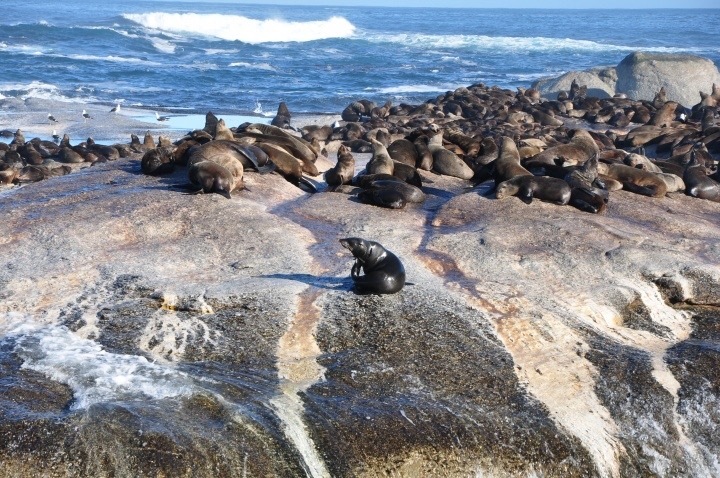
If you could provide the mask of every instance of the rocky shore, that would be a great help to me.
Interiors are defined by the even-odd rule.
[[[321,119],[313,126],[290,119],[316,156],[312,164],[319,174],[302,173],[318,191],[312,194],[292,183],[287,172],[262,174],[246,162],[243,172],[244,189],[230,191],[231,200],[215,193],[188,195],[172,186],[187,183],[192,154],[182,143],[213,144],[224,134],[246,147],[280,142],[274,130],[260,131],[247,124],[217,127],[210,117],[193,135],[170,137],[173,169],[158,175],[145,174],[142,158],[155,147],[127,144],[126,156],[72,167],[73,173],[6,188],[0,195],[4,266],[0,271],[0,476],[183,476],[192,477],[299,476],[718,476],[720,375],[720,203],[679,191],[657,194],[622,181],[594,213],[529,197],[497,199],[493,190],[501,182],[496,162],[510,157],[536,177],[571,173],[591,159],[556,153],[549,164],[539,161],[555,148],[591,138],[588,148],[600,164],[625,166],[639,155],[655,166],[667,161],[684,170],[701,160],[708,180],[715,181],[719,144],[715,105],[673,105],[672,99],[597,98],[580,79],[557,100],[547,100],[535,89],[516,92],[474,84],[417,105],[350,104],[335,127]],[[362,203],[357,184],[345,184],[330,192],[322,174],[335,165],[341,144],[353,154],[355,173],[361,173],[397,140],[427,138],[442,131],[444,142],[432,152],[430,168],[416,167],[425,201],[394,208]],[[352,291],[352,257],[338,242],[347,236],[377,240],[403,260],[409,285],[394,295],[358,295]],[[472,180],[453,176],[443,167],[455,158],[472,170]],[[587,190],[602,196],[606,190],[593,180]]]

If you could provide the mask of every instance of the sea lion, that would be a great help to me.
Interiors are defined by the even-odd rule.
[[[338,150],[337,155],[337,164],[332,168],[325,172],[324,177],[325,181],[332,190],[341,185],[350,183],[355,173],[355,161],[348,147],[341,145]]]
[[[493,167],[493,174],[496,184],[498,184],[518,176],[532,176],[532,174],[520,164],[520,159],[519,152],[515,143],[510,137],[503,136],[499,151],[498,158],[492,163]]]
[[[571,196],[571,189],[567,182],[561,179],[544,176],[539,177],[533,176],[517,176],[498,184],[496,191],[496,195],[497,199],[502,199],[509,196],[517,196],[526,203],[530,204],[534,198],[561,205],[569,204]]]
[[[351,269],[351,275],[357,292],[364,293],[392,294],[400,291],[405,284],[406,279],[404,266],[397,256],[375,241],[370,241],[359,238],[347,238],[340,240],[341,245],[350,251],[356,260]],[[365,273],[364,277],[359,274],[361,269]]]
[[[372,140],[371,142],[373,146],[373,154],[366,166],[366,170],[368,174],[376,174],[380,173],[387,174],[393,174],[394,163],[385,146],[376,140]]]
[[[624,164],[612,164],[598,163],[598,174],[611,178],[622,183],[624,189],[639,194],[654,197],[661,197],[665,195],[667,191],[666,183],[654,173],[631,167]]]
[[[192,184],[200,189],[191,194],[208,193],[217,193],[229,199],[231,198],[230,193],[235,190],[236,181],[233,175],[228,169],[221,165],[212,161],[205,160],[194,163],[190,166],[188,174],[189,179]]]

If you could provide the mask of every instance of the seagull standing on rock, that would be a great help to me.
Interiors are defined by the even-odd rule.
[[[109,111],[111,112],[109,113],[116,113],[116,114],[120,112],[121,108],[120,104],[119,103]]]
[[[52,114],[48,113],[48,120],[52,122],[58,122],[58,121]]]
[[[57,143],[59,141],[60,137],[56,130],[54,128],[52,134],[53,140]]]
[[[88,119],[92,119],[92,118],[89,113],[88,114],[84,108],[82,111],[82,115],[85,121]]]
[[[168,120],[171,118],[168,116],[159,116],[157,112],[155,112],[155,114],[157,121],[159,121],[163,122]]]

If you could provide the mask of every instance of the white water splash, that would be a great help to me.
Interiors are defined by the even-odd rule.
[[[218,38],[223,40],[236,41],[252,44],[275,42],[303,42],[333,38],[346,38],[354,35],[355,27],[345,18],[335,16],[325,20],[298,22],[293,22],[277,19],[257,20],[238,15],[152,12],[140,14],[123,14],[124,18],[146,27],[166,32],[179,33]]]
[[[24,325],[12,330],[10,336],[17,337],[16,353],[24,360],[22,367],[39,372],[56,381],[67,384],[73,391],[74,395],[73,409],[81,409],[97,403],[121,400],[142,400],[175,397],[192,393],[194,388],[191,377],[170,367],[155,364],[140,356],[110,353],[106,351],[96,342],[78,337],[65,327],[59,326],[40,328]]]

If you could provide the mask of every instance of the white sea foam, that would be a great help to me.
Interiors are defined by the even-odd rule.
[[[412,93],[428,93],[443,92],[455,89],[457,86],[447,85],[432,85],[421,84],[417,85],[402,85],[376,89],[368,89],[374,91],[379,94],[389,94]]]
[[[152,44],[154,48],[161,52],[170,54],[174,53],[176,49],[176,45],[167,40],[159,38],[153,37],[149,37],[148,39]]]
[[[515,37],[475,35],[440,35],[418,34],[387,34],[367,31],[358,34],[359,38],[375,43],[398,43],[406,46],[421,47],[425,50],[432,48],[461,48],[500,51],[523,52],[583,51],[590,52],[619,51],[631,51],[640,50],[661,53],[670,53],[694,51],[694,49],[667,47],[643,47],[605,44],[592,41],[566,38],[534,37]]]
[[[258,20],[237,15],[153,12],[140,14],[123,14],[123,17],[145,27],[167,32],[181,33],[216,38],[253,44],[276,42],[302,42],[333,38],[343,38],[353,36],[355,27],[343,17],[332,17],[326,20],[299,22],[292,22],[279,19]]]
[[[28,98],[36,98],[64,102],[76,102],[78,98],[70,98],[62,94],[57,86],[39,81],[33,81],[27,84],[10,83],[0,84],[0,93],[5,98],[11,97],[24,100]],[[93,97],[83,97],[83,101],[95,102],[99,100]]]
[[[189,394],[194,388],[191,377],[169,366],[155,364],[140,356],[118,354],[107,352],[96,342],[78,337],[65,327],[55,326],[37,329],[33,327],[21,326],[10,333],[17,337],[16,353],[24,360],[22,367],[42,373],[52,379],[66,384],[74,391],[73,409],[85,408],[95,403],[123,400],[142,400],[168,398]]]
[[[267,63],[259,63],[237,62],[233,62],[227,66],[234,67],[241,67],[271,71],[276,71],[276,69],[271,65]]]

